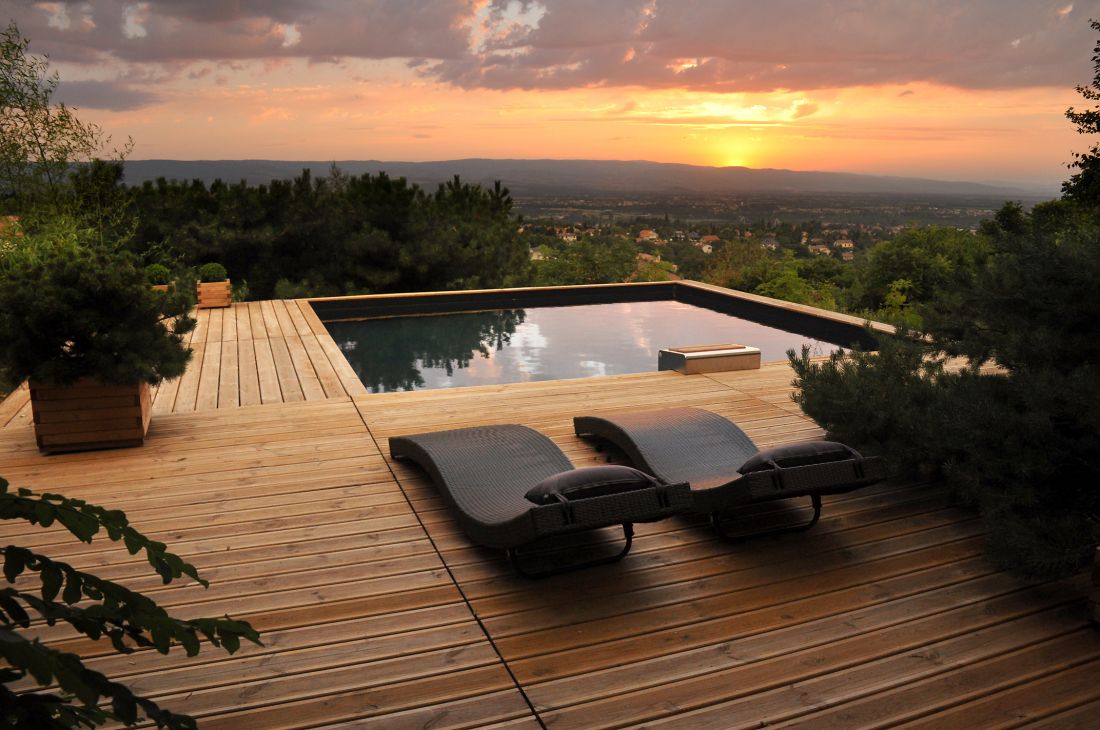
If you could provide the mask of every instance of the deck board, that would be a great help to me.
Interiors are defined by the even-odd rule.
[[[476,547],[466,539],[422,472],[388,457],[388,436],[507,420],[541,429],[579,466],[622,460],[614,451],[599,452],[572,433],[573,415],[669,405],[696,405],[735,419],[762,446],[821,437],[790,398],[792,373],[782,362],[744,373],[689,376],[661,373],[369,396],[305,301],[238,304],[217,314],[199,313],[194,360],[180,380],[159,389],[147,444],[135,449],[41,457],[18,399],[0,403],[0,473],[15,485],[58,491],[125,510],[136,526],[194,563],[211,582],[209,591],[187,582],[163,586],[141,559],[110,543],[80,544],[59,529],[0,523],[0,539],[33,547],[147,593],[181,616],[232,614],[250,620],[264,633],[265,647],[245,646],[235,657],[208,650],[187,662],[142,650],[124,657],[63,627],[35,627],[33,633],[57,649],[82,653],[91,666],[199,719],[201,727],[624,727],[978,727],[1090,727],[1100,704],[1100,634],[1086,624],[1084,576],[1055,582],[1026,582],[998,570],[984,558],[982,526],[974,514],[951,506],[941,485],[901,480],[826,499],[823,520],[810,532],[729,544],[718,540],[701,518],[683,517],[638,526],[634,550],[621,563],[535,582],[516,578],[499,552]],[[799,518],[802,504],[775,503],[746,511],[745,521],[757,526]],[[577,537],[583,549],[602,549],[615,537],[610,530]]]

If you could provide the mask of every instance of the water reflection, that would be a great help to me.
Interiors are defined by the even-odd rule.
[[[439,377],[451,378],[456,371],[470,367],[475,357],[488,358],[509,344],[518,324],[522,323],[526,316],[524,310],[495,310],[482,312],[386,318],[351,322],[327,323],[327,327],[362,382],[372,393],[438,387]],[[425,381],[424,372],[429,372],[431,382]]]
[[[834,345],[714,311],[675,301],[658,301],[518,309],[402,317],[327,324],[330,332],[367,388],[374,392],[558,379],[655,371],[659,348],[733,342],[760,347],[763,361],[784,359],[787,348],[799,349],[806,342],[817,355],[834,351]]]

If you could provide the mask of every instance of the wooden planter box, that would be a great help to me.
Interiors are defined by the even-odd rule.
[[[1088,601],[1089,619],[1100,628],[1100,546],[1095,551],[1095,561],[1092,574],[1092,585]]]
[[[32,414],[38,448],[45,453],[90,450],[142,445],[150,421],[152,400],[149,385],[145,383],[121,386],[107,385],[86,378],[67,386],[60,386],[30,382]]]
[[[232,301],[231,281],[227,279],[223,282],[198,282],[197,287],[198,309],[229,307]]]

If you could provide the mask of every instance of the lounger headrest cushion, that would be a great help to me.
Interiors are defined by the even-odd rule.
[[[534,504],[545,505],[565,501],[603,496],[658,486],[659,482],[652,477],[636,469],[617,465],[580,468],[552,475],[530,489],[524,496]]]
[[[777,447],[759,452],[745,462],[738,470],[742,475],[757,471],[800,466],[837,461],[853,458],[860,458],[858,452],[843,444],[827,441],[813,441]]]

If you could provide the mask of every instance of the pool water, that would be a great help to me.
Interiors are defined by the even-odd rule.
[[[407,316],[326,323],[327,328],[366,387],[372,392],[379,392],[549,380],[657,371],[658,350],[671,347],[725,343],[736,343],[760,348],[763,361],[786,359],[786,351],[809,345],[813,354],[824,355],[837,349],[836,345],[678,301],[658,301],[611,303]]]

